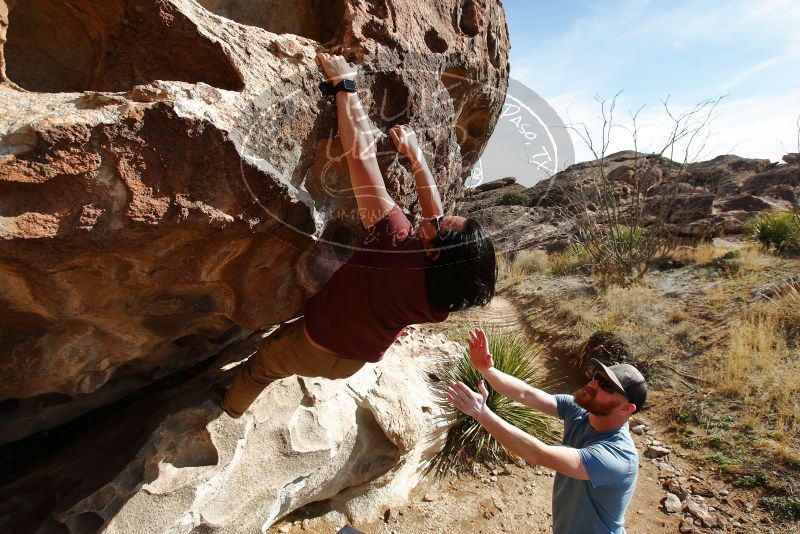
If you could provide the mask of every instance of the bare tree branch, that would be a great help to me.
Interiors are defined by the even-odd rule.
[[[558,184],[557,193],[562,201],[559,210],[573,225],[576,231],[576,246],[588,257],[588,265],[603,285],[616,284],[626,285],[639,282],[656,258],[666,253],[676,245],[672,220],[679,195],[679,186],[689,164],[703,152],[710,137],[709,126],[722,97],[700,102],[688,110],[676,112],[671,109],[668,97],[661,102],[671,125],[657,152],[641,153],[639,117],[644,106],[629,114],[630,124],[616,124],[617,92],[610,101],[595,96],[600,108],[599,143],[595,142],[586,123],[569,126],[593,154],[596,162],[588,168],[584,165],[568,168],[566,177]],[[608,151],[617,129],[624,131],[632,137],[633,153],[623,164],[608,160]]]

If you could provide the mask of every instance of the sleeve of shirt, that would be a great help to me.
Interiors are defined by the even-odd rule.
[[[615,448],[607,445],[595,444],[578,450],[579,455],[589,478],[592,487],[621,485],[631,474],[632,466],[630,459]]]
[[[399,207],[395,204],[391,210],[380,220],[367,230],[367,234],[362,243],[364,248],[375,250],[391,250],[397,248],[412,232],[412,224]]]
[[[559,419],[568,422],[575,418],[577,413],[580,411],[580,407],[574,402],[574,398],[572,395],[562,394],[554,395],[557,403],[557,412]]]

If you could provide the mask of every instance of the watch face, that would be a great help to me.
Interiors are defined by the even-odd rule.
[[[348,91],[356,91],[356,84],[354,80],[353,80],[345,79],[347,80],[343,80],[343,88]]]

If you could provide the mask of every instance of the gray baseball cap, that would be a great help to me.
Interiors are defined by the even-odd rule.
[[[634,366],[627,364],[618,364],[610,366],[606,366],[597,359],[591,358],[591,363],[596,369],[604,371],[612,382],[619,388],[630,402],[635,405],[637,409],[634,413],[638,413],[642,408],[646,401],[648,388],[644,376]]]

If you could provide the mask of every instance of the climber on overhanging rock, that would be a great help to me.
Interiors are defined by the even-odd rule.
[[[496,268],[494,247],[483,228],[474,220],[457,216],[445,216],[436,184],[412,129],[403,125],[395,126],[388,131],[398,151],[410,159],[424,222],[416,231],[387,191],[378,165],[373,127],[359,99],[355,84],[357,67],[340,56],[320,53],[318,59],[335,92],[340,137],[346,157],[359,217],[367,233],[360,247],[333,275],[323,288],[306,302],[304,317],[282,325],[248,361],[227,391],[217,385],[216,392],[226,413],[233,417],[241,416],[270,382],[292,375],[338,379],[353,375],[367,362],[376,362],[409,324],[444,321],[450,312],[490,302],[495,290]]]

